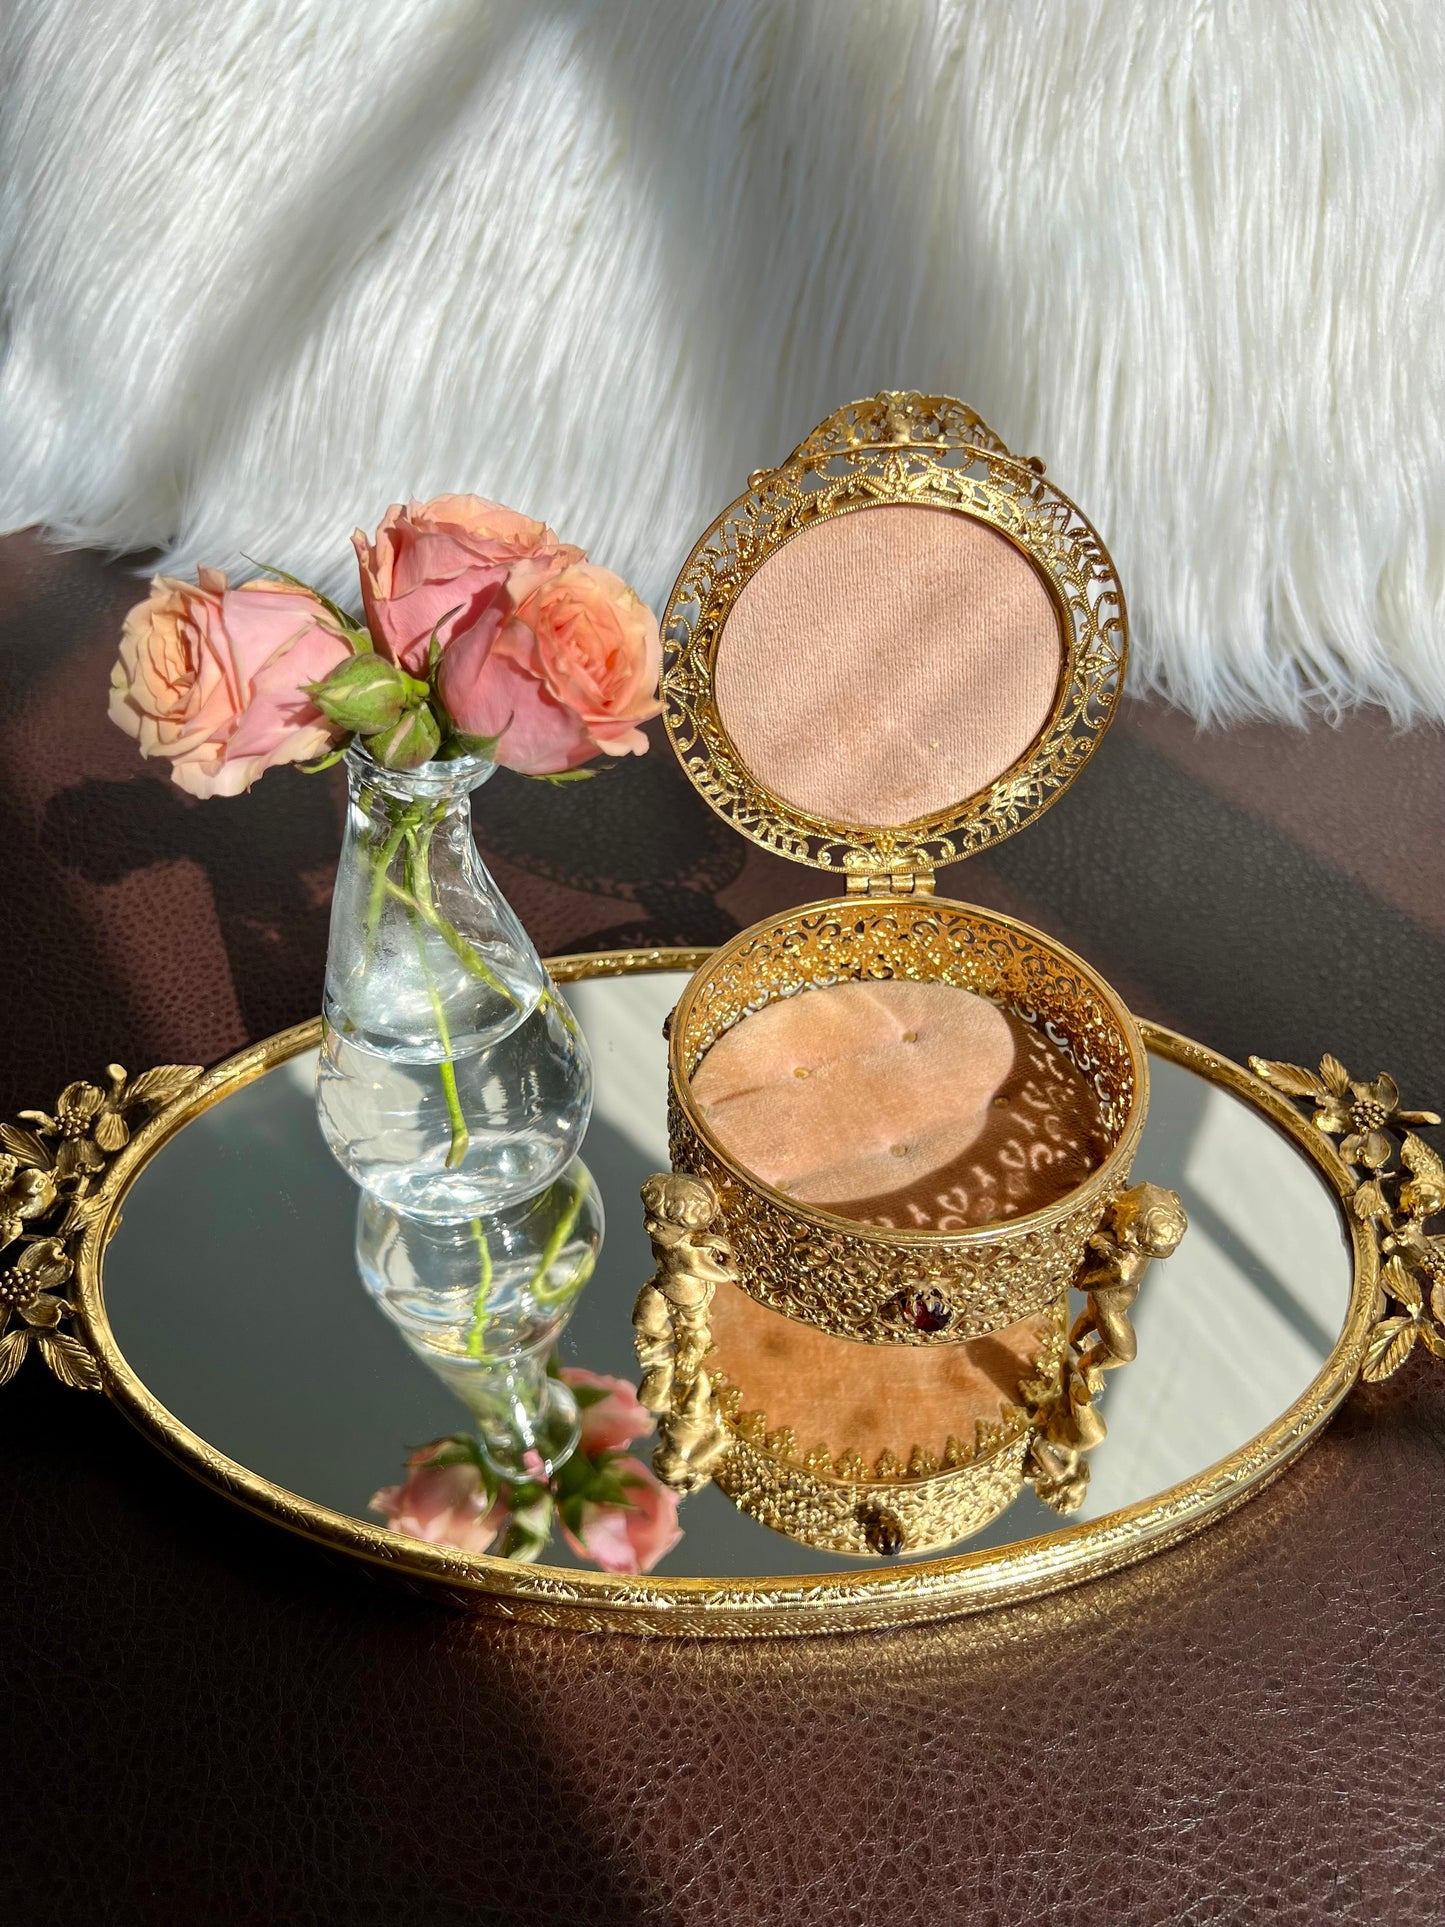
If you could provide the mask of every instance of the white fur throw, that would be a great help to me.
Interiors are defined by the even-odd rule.
[[[399,496],[468,488],[540,514],[659,600],[696,535],[744,484],[840,402],[893,385],[958,393],[1079,500],[1115,551],[1136,622],[1133,687],[1156,687],[1204,718],[1383,701],[1400,717],[1445,714],[1445,12],[1440,0],[454,0],[13,0],[4,11],[0,165],[0,526],[43,522],[71,542],[166,549],[169,569],[257,556],[350,590],[349,532]]]

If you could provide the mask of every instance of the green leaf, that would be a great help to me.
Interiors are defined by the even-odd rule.
[[[354,619],[329,598],[301,579],[279,567],[253,558],[243,553],[243,560],[265,574],[276,577],[291,586],[313,596],[340,625],[347,637],[369,652],[373,646],[369,633],[357,625]]]
[[[478,1473],[482,1489],[490,1502],[495,1499],[499,1488],[498,1482],[482,1454],[478,1441],[467,1434],[447,1435],[430,1446],[414,1448],[413,1452],[427,1451],[427,1457],[418,1463],[428,1466],[442,1467],[461,1464],[470,1466]]]
[[[538,1504],[545,1499],[550,1500],[552,1495],[550,1486],[534,1481],[523,1481],[508,1486],[508,1503],[512,1510],[520,1512]]]
[[[600,772],[594,769],[579,768],[561,772],[537,774],[521,772],[531,780],[557,786],[591,780]],[[603,766],[610,769],[611,765]]]
[[[496,747],[501,739],[500,734],[491,737],[472,735],[453,729],[448,738],[446,754],[454,758],[462,755],[483,757],[494,761]]]
[[[513,1497],[511,1515],[499,1547],[501,1557],[524,1562],[535,1560],[545,1548],[550,1537],[553,1520],[553,1507],[550,1494],[545,1488],[533,1486],[524,1489],[539,1495],[522,1505]]]
[[[427,656],[429,678],[434,676],[444,653],[439,640],[439,631],[442,624],[461,612],[463,605],[458,605],[439,617],[429,637]]]
[[[553,1485],[560,1498],[567,1498],[581,1494],[590,1484],[596,1471],[587,1454],[579,1450],[574,1452],[554,1474]]]
[[[303,774],[314,774],[321,773],[337,764],[345,755],[351,739],[348,734],[331,752],[312,762],[300,764],[296,766]]]
[[[632,1502],[628,1497],[624,1478],[608,1468],[594,1468],[590,1479],[583,1488],[580,1496],[589,1503],[631,1508]]]
[[[584,1411],[612,1396],[605,1388],[582,1385],[574,1385],[569,1388],[579,1409]]]

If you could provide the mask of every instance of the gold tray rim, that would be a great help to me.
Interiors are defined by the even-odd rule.
[[[1126,1567],[1189,1536],[1261,1490],[1315,1439],[1360,1375],[1379,1283],[1379,1260],[1369,1228],[1347,1210],[1353,1177],[1328,1144],[1287,1102],[1246,1069],[1169,1028],[1138,1018],[1145,1046],[1251,1103],[1314,1164],[1336,1199],[1355,1259],[1349,1308],[1334,1349],[1306,1390],[1262,1432],[1196,1476],[1100,1519],[1005,1547],[848,1572],[732,1579],[623,1577],[528,1565],[436,1547],[361,1521],[290,1492],[218,1452],[165,1408],[126,1361],[109,1323],[104,1300],[103,1257],[127,1191],[146,1164],[194,1117],[320,1040],[319,1017],[275,1034],[223,1060],[143,1126],[110,1166],[94,1195],[104,1200],[78,1251],[75,1284],[78,1321],[100,1368],[104,1389],[123,1414],[182,1468],[232,1502],[308,1540],[381,1568],[410,1586],[472,1611],[532,1624],[594,1632],[719,1637],[800,1635],[895,1627],[968,1615],[1037,1597]],[[713,952],[705,947],[602,952],[550,958],[549,967],[559,982],[660,971],[695,971]]]

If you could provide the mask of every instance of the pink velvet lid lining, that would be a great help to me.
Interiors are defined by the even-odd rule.
[[[930,507],[882,505],[825,521],[793,537],[749,579],[724,623],[714,670],[718,712],[744,763],[767,788],[795,807],[836,822],[896,827],[942,810],[982,791],[1020,758],[1047,723],[1064,662],[1059,616],[1043,577],[1026,555],[996,531],[964,514]]]

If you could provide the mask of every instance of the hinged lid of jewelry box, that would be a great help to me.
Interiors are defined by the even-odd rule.
[[[887,392],[837,411],[775,469],[760,471],[694,547],[666,605],[661,690],[666,725],[684,770],[712,807],[745,836],[792,859],[846,875],[850,890],[930,891],[934,871],[1021,829],[1058,799],[1093,753],[1118,704],[1128,646],[1123,593],[1104,545],[1082,513],[1045,478],[1042,463],[1017,459],[970,408],[946,398]]]

